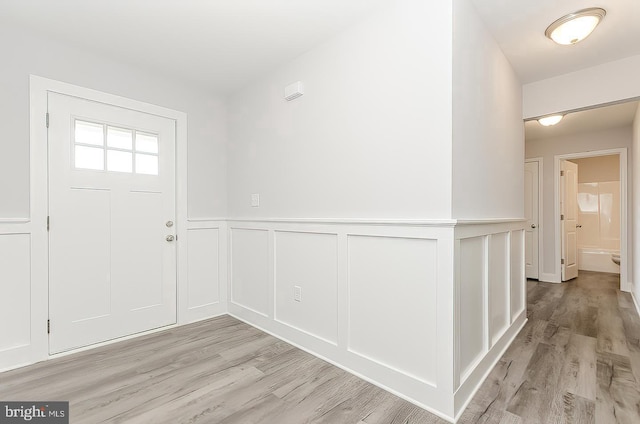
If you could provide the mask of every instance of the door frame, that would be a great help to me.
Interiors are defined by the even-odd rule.
[[[544,260],[543,255],[544,251],[543,246],[544,223],[543,214],[543,180],[544,168],[543,157],[534,157],[525,159],[525,163],[534,162],[538,162],[538,280],[540,281],[544,280],[541,278],[544,269],[543,262]]]
[[[177,238],[176,252],[177,310],[177,326],[185,322],[184,308],[180,307],[187,301],[186,260],[187,199],[187,114],[182,112],[151,104],[30,74],[30,218],[32,226],[31,239],[31,339],[32,352],[28,361],[30,363],[83,350],[83,348],[56,355],[49,355],[47,325],[49,314],[48,294],[49,290],[48,270],[49,266],[49,254],[47,224],[48,204],[48,134],[47,129],[48,93],[53,92],[143,112],[174,120],[176,124],[175,179],[176,230]]]
[[[560,161],[574,159],[613,155],[619,155],[620,187],[620,252],[621,259],[620,272],[620,290],[628,292],[631,291],[631,285],[628,279],[628,224],[628,199],[627,148],[614,148],[603,150],[580,152],[557,155],[554,156],[554,215],[555,261],[555,276],[556,282],[561,282],[561,266],[560,259],[562,254],[561,249],[561,243],[560,200]]]

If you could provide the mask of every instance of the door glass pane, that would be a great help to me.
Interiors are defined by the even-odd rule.
[[[140,152],[153,153],[158,153],[158,140],[157,136],[153,135],[136,132],[136,151]]]
[[[158,175],[158,157],[153,155],[141,154],[136,154],[136,173],[141,174],[154,175]]]
[[[101,148],[96,148],[84,146],[75,145],[75,167],[81,169],[104,170],[104,150]]]
[[[108,147],[123,149],[132,150],[132,131],[130,130],[122,129],[108,126],[107,131],[107,143]]]
[[[103,125],[84,121],[76,120],[75,123],[75,143],[87,144],[94,145],[98,145],[102,146],[104,144]]]
[[[107,150],[107,170],[117,172],[124,172],[131,173],[133,168],[132,157],[132,153],[128,152],[119,151],[113,150]]]

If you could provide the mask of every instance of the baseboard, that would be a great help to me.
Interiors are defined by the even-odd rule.
[[[633,300],[634,306],[635,304],[636,311],[640,317],[640,304],[637,299],[633,290],[630,291]]]
[[[477,381],[470,390],[464,387],[469,384],[463,383],[456,392],[455,397],[461,392],[468,391],[464,394],[465,400],[457,410],[454,423],[458,421],[477,392],[485,381],[490,373],[524,327],[528,321],[525,310],[521,314],[514,322],[510,328],[505,333],[503,337],[496,345],[502,344],[496,351],[489,351],[476,367],[476,368],[466,380],[468,383],[472,378]],[[485,370],[480,377],[474,375],[481,366]],[[523,321],[518,324],[519,320]]]

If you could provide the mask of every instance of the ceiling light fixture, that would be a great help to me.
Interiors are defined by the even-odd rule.
[[[564,116],[559,114],[557,115],[552,115],[548,116],[538,119],[538,121],[541,125],[546,126],[551,126],[555,125],[561,121],[563,117]]]
[[[570,45],[575,44],[587,37],[596,27],[605,16],[607,12],[601,8],[587,8],[566,15],[553,22],[545,31],[546,36],[558,44],[563,45]]]

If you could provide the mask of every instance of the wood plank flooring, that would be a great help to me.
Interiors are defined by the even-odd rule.
[[[0,374],[0,400],[70,400],[71,423],[239,423],[284,424],[319,423],[344,424],[444,424],[443,420],[360,379],[231,317],[225,316],[68,356]],[[570,423],[625,424],[640,423],[640,321],[629,294],[618,291],[618,275],[582,272],[578,279],[561,285],[528,281],[528,322],[493,370],[459,421],[464,424],[477,423],[514,424]]]

